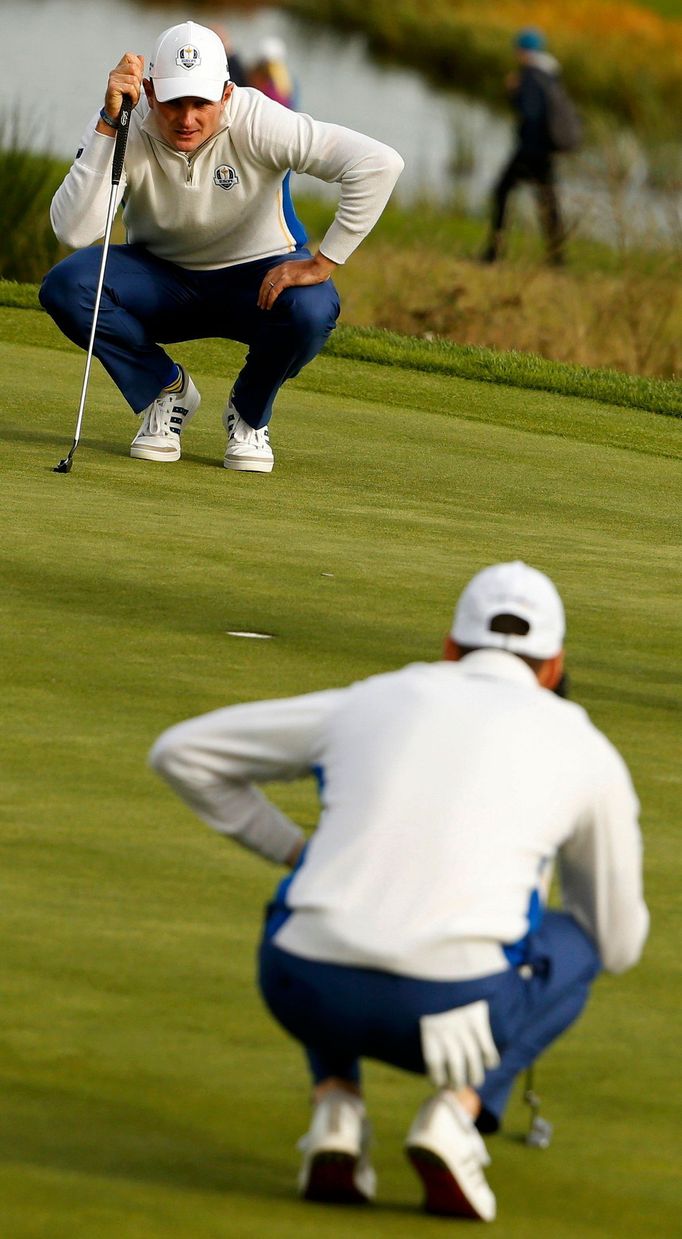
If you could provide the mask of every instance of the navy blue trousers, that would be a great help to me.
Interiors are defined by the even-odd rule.
[[[214,337],[236,340],[249,346],[246,361],[235,383],[233,399],[239,414],[257,430],[269,422],[278,388],[318,354],[334,327],[340,309],[338,295],[332,282],[286,289],[268,312],[257,308],[258,291],[267,270],[285,261],[311,257],[308,250],[211,271],[191,271],[152,256],[143,245],[118,245],[109,250],[93,351],[136,414],[146,408],[174,376],[174,361],[159,344]],[[67,337],[85,349],[89,342],[102,249],[92,246],[69,255],[46,275],[40,291],[40,302]]]
[[[529,1065],[580,1015],[601,965],[595,945],[570,915],[548,910],[539,929],[527,939],[527,966],[468,981],[430,981],[368,969],[318,962],[295,956],[274,945],[266,930],[260,952],[260,987],[266,1003],[278,1022],[304,1046],[315,1082],[334,1076],[358,1083],[361,1058],[372,1058],[415,1073],[425,1073],[418,1019],[484,998],[489,1004],[492,1033],[500,1055],[500,1065],[488,1073],[479,1092],[484,1108],[499,1124],[517,1074]]]

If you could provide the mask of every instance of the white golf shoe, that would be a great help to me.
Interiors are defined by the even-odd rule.
[[[424,1208],[431,1213],[487,1221],[494,1220],[496,1213],[496,1199],[483,1174],[483,1168],[491,1163],[482,1139],[471,1118],[449,1090],[443,1090],[421,1107],[409,1131],[405,1146],[406,1154],[422,1180],[425,1191]]]
[[[142,424],[130,447],[130,456],[142,460],[175,462],[181,458],[180,435],[185,426],[195,414],[202,400],[190,376],[183,370],[184,381],[181,392],[161,394],[141,413]]]
[[[310,1129],[297,1145],[304,1155],[298,1179],[299,1193],[308,1201],[342,1204],[362,1204],[370,1202],[376,1194],[376,1175],[369,1161],[370,1128],[362,1100],[342,1090],[332,1090],[315,1107]]]
[[[274,457],[269,441],[269,434],[267,426],[257,430],[253,429],[239,414],[230,399],[225,409],[223,416],[223,424],[227,432],[228,440],[224,461],[224,467],[233,470],[263,472],[271,472],[274,465]]]

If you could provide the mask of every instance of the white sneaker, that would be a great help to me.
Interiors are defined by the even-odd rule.
[[[201,398],[190,376],[183,369],[184,383],[180,393],[161,394],[141,413],[142,425],[132,442],[130,449],[131,457],[145,460],[174,462],[181,458],[180,433],[195,414],[200,404]]]
[[[274,465],[274,457],[269,441],[269,434],[267,426],[256,431],[239,415],[230,398],[223,415],[223,424],[229,436],[224,461],[224,468],[243,471],[271,472]]]
[[[363,1204],[372,1200],[376,1192],[376,1175],[369,1161],[370,1128],[362,1100],[341,1090],[332,1090],[315,1107],[310,1129],[298,1145],[304,1156],[298,1179],[299,1193],[308,1201],[344,1204]]]
[[[472,1120],[451,1091],[443,1090],[421,1107],[408,1134],[405,1146],[406,1154],[422,1180],[425,1190],[424,1208],[431,1213],[488,1221],[492,1221],[496,1214],[496,1199],[484,1176],[482,1168],[491,1163],[483,1141]]]

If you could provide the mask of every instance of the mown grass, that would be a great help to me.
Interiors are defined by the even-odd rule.
[[[419,1194],[399,1147],[424,1085],[372,1064],[366,1073],[381,1191],[379,1208],[358,1214],[298,1204],[294,1196],[295,1142],[307,1122],[307,1087],[299,1052],[265,1016],[251,980],[260,909],[279,873],[226,844],[193,819],[144,767],[148,746],[174,720],[235,700],[310,690],[437,654],[456,593],[479,564],[520,555],[554,575],[567,603],[573,692],[625,753],[642,800],[652,934],[643,965],[621,978],[601,980],[584,1019],[543,1060],[538,1078],[556,1140],[544,1154],[522,1146],[526,1117],[515,1096],[506,1133],[492,1141],[491,1182],[498,1195],[502,1239],[673,1238],[679,1227],[679,1103],[669,1075],[677,1054],[679,850],[675,825],[680,779],[677,749],[682,661],[677,583],[680,565],[680,425],[673,419],[573,398],[324,355],[283,391],[272,430],[278,465],[270,478],[226,473],[219,414],[243,350],[213,341],[176,347],[202,389],[204,405],[186,436],[184,461],[166,469],[130,460],[126,452],[136,424],[98,365],[94,367],[81,447],[68,477],[51,472],[71,438],[84,358],[37,312],[0,310],[0,364],[12,378],[0,400],[3,453],[3,614],[6,724],[2,731],[4,868],[1,1044],[3,1233],[12,1239],[279,1239],[441,1236],[448,1224],[417,1214]],[[296,783],[271,789],[278,802],[310,829],[317,814],[313,788]],[[231,640],[228,629],[271,631],[270,643]]]
[[[325,355],[371,362],[384,366],[464,378],[550,392],[561,395],[584,395],[593,400],[640,409],[682,418],[682,391],[677,383],[548,361],[536,355],[517,352],[503,352],[475,346],[461,346],[441,339],[425,339],[374,328],[356,328],[340,325],[325,346]],[[35,339],[54,341],[57,348],[69,348],[65,337],[55,339],[53,327],[39,307],[37,286],[0,281],[0,304],[21,311],[35,311],[29,327]],[[6,338],[12,335],[18,342],[24,338],[25,315],[6,313],[4,323]],[[215,357],[202,359],[204,367],[216,366]]]

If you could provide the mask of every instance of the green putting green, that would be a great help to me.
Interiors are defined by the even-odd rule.
[[[600,980],[584,1018],[541,1062],[536,1083],[556,1136],[546,1152],[524,1148],[527,1114],[517,1093],[503,1133],[489,1141],[501,1236],[511,1239],[599,1239],[679,1234],[679,1104],[672,1083],[679,1051],[674,1017],[679,1008],[679,813],[680,577],[680,420],[633,408],[325,355],[283,390],[271,432],[277,463],[271,477],[226,472],[220,413],[243,350],[215,342],[177,346],[203,394],[203,406],[184,437],[184,460],[168,467],[131,460],[126,452],[137,425],[99,366],[93,370],[80,447],[67,477],[51,471],[71,443],[84,360],[35,310],[0,310],[3,461],[3,658],[5,685],[3,832],[6,848],[2,963],[2,1235],[10,1239],[234,1239],[443,1235],[451,1224],[419,1216],[419,1188],[400,1148],[425,1083],[368,1063],[365,1082],[376,1131],[380,1204],[364,1213],[300,1204],[295,1197],[296,1141],[308,1124],[308,1088],[300,1054],[265,1014],[254,987],[253,960],[262,908],[279,872],[206,830],[146,768],[146,751],[161,729],[179,719],[232,701],[312,690],[438,654],[458,591],[476,569],[494,560],[521,557],[552,575],[566,600],[572,692],[625,754],[642,801],[652,933],[642,965],[620,978]],[[315,790],[307,783],[273,787],[277,802],[309,828],[316,822]],[[234,638],[229,630],[272,633],[270,642]]]

